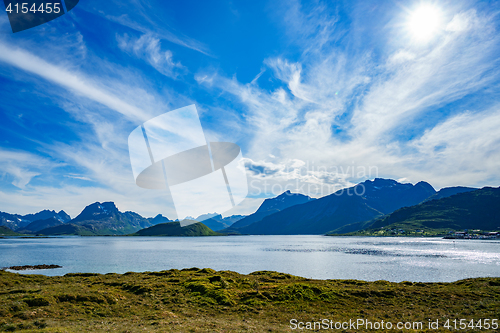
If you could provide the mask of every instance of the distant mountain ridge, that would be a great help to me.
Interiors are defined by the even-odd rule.
[[[72,220],[73,224],[75,222],[106,219],[115,214],[119,212],[117,208],[113,202],[104,202],[102,203],[96,202],[85,207],[81,213]]]
[[[148,218],[148,222],[149,221],[151,225],[154,225],[162,223],[171,222],[168,218],[163,216],[162,214],[158,214],[153,218]]]
[[[195,218],[186,217],[186,219],[193,220],[200,222],[201,222],[208,219],[213,218],[220,215],[217,213],[206,213],[208,214],[203,214]]]
[[[432,186],[425,182],[420,182],[414,185],[410,184],[402,184],[394,180],[377,178],[373,181],[369,180],[347,189],[340,190],[332,194],[306,203],[295,205],[278,212],[266,216],[260,220],[238,229],[241,234],[323,234],[346,225],[374,219],[402,207],[418,204],[436,192]]]
[[[51,210],[43,210],[39,212],[34,214],[28,214],[23,216],[23,218],[32,222],[39,220],[44,220],[52,218],[54,218],[64,223],[69,221],[72,219],[71,218],[67,213],[62,210],[56,213],[54,210],[50,211]]]
[[[270,215],[286,209],[293,206],[303,204],[317,199],[298,193],[293,193],[289,190],[274,198],[269,198],[264,200],[264,201],[255,213],[249,215],[233,224],[230,228],[222,230],[221,232],[233,232],[257,222]]]
[[[6,212],[0,212],[0,226],[3,226],[8,228],[11,230],[15,230],[23,227],[28,225],[31,221],[23,219],[21,215],[5,213]]]
[[[43,220],[53,218],[58,220],[63,223],[67,222],[72,219],[69,215],[62,210],[56,213],[54,210],[43,210],[37,213],[33,214],[22,215],[0,212],[0,226],[5,226],[12,230],[18,230],[23,228],[27,226],[31,223],[38,220]]]
[[[454,187],[449,187],[443,188],[425,200],[423,201],[425,202],[433,200],[437,200],[442,198],[449,197],[456,194],[468,192],[478,190],[478,188],[466,187],[461,186],[458,186]]]
[[[33,214],[29,214],[24,216],[0,212],[0,223],[11,230],[15,230],[25,234],[56,235],[121,235],[130,234],[142,229],[158,224],[172,221],[160,214],[152,218],[145,218],[138,214],[130,211],[120,212],[113,202],[96,202],[85,207],[80,214],[73,219],[62,210],[58,212],[46,210]]]
[[[28,225],[27,226],[17,230],[17,232],[22,233],[35,233],[39,231],[47,228],[54,227],[64,224],[65,223],[54,217],[51,217],[47,219],[37,220],[32,222]]]
[[[300,204],[311,201],[315,199],[303,194],[297,193],[293,193],[289,190],[288,190],[274,198],[266,199],[261,205],[256,212],[257,213],[274,210],[282,210],[295,205]]]
[[[104,202],[102,203],[96,202],[86,207],[77,217],[76,217],[70,221],[70,223],[79,226],[86,228],[96,235],[123,235],[133,233],[141,229],[149,227],[152,225],[149,220],[136,213],[128,211],[126,212],[120,212],[113,202]]]
[[[234,215],[223,218],[220,214],[207,219],[200,221],[201,222],[205,225],[207,226],[214,231],[218,231],[227,228],[231,226],[238,221],[246,217],[247,216],[241,215]]]

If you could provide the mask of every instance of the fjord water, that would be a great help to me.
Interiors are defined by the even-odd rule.
[[[245,274],[262,270],[271,270],[316,279],[344,279],[403,281],[446,282],[475,277],[500,277],[500,240],[446,240],[438,238],[398,238],[305,236],[245,236],[223,237],[68,237],[48,238],[0,238],[0,267],[19,265],[56,264],[64,268],[22,272],[50,275],[62,275],[76,272],[115,273],[155,271],[196,267],[201,268],[209,267],[218,270],[230,270]]]

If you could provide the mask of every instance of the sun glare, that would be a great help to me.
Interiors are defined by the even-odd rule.
[[[429,40],[438,32],[441,22],[441,14],[439,9],[432,5],[429,4],[425,5],[421,5],[413,11],[410,15],[408,23],[408,27],[411,33],[415,39],[421,41],[425,41]]]

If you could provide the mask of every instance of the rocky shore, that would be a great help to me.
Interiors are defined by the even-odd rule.
[[[4,268],[3,267],[4,271],[6,269],[18,271],[28,270],[32,270],[49,269],[62,268],[62,266],[52,264],[46,265],[48,264],[42,264],[40,265],[30,265],[16,266],[12,266]]]

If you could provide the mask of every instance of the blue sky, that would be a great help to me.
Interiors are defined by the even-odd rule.
[[[183,1],[105,1],[82,0],[69,14],[30,30],[11,34],[6,14],[0,16],[0,210],[15,213],[30,213],[43,209],[64,209],[74,217],[86,205],[96,201],[115,201],[121,210],[132,210],[149,217],[158,213],[173,216],[163,192],[140,189],[134,184],[126,141],[131,131],[145,121],[163,113],[195,103],[208,139],[238,143],[249,167],[250,197],[230,213],[251,213],[264,199],[289,189],[317,197],[375,176],[409,182],[428,181],[437,189],[448,186],[499,186],[500,144],[500,65],[499,2],[482,1]],[[414,23],[423,7],[425,17],[435,17],[433,22]],[[206,212],[201,208],[192,208],[194,216]]]

